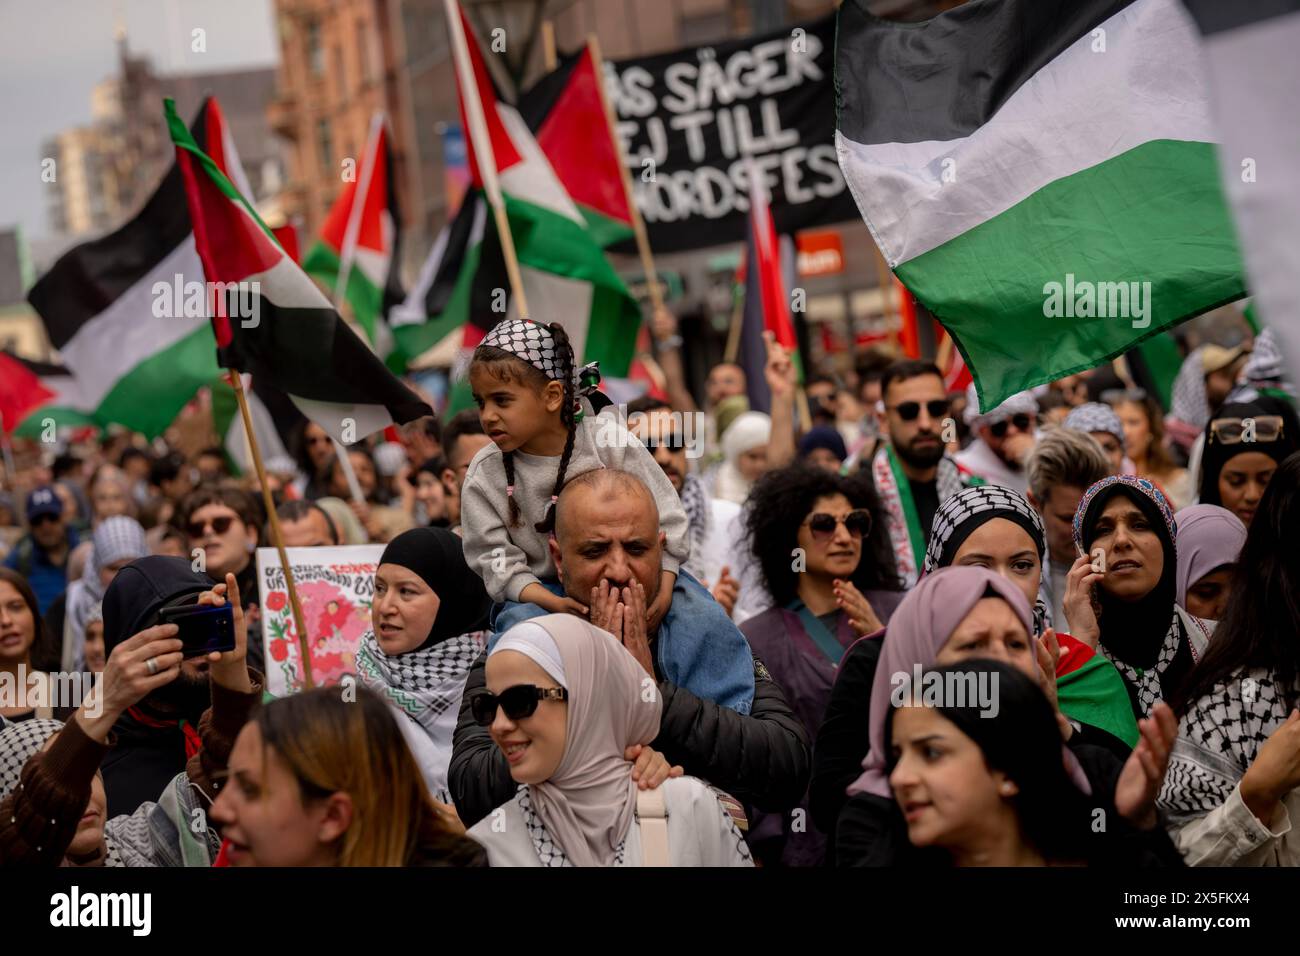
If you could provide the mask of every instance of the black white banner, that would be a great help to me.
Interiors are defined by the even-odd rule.
[[[834,147],[835,103],[833,84],[834,16],[762,36],[653,56],[606,63],[607,84],[617,115],[638,201],[654,250],[667,252],[743,240],[748,208],[748,156],[752,156],[766,179],[777,230],[782,234],[808,227],[859,218],[843,179]]]

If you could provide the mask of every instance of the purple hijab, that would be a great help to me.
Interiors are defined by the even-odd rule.
[[[892,689],[891,675],[898,673],[911,674],[916,664],[924,669],[933,666],[938,653],[970,611],[990,590],[1009,604],[1029,634],[1033,636],[1033,616],[1027,600],[1017,587],[986,568],[969,566],[949,566],[929,573],[907,594],[890,619],[873,680],[870,703],[870,749],[863,763],[864,772],[848,789],[848,794],[869,793],[887,799],[893,798],[887,771],[888,743],[884,736]],[[1073,755],[1065,750],[1067,765],[1076,784],[1087,792],[1086,782]]]
[[[1177,572],[1176,576],[1177,604],[1185,609],[1187,591],[1204,576],[1225,565],[1236,564],[1247,535],[1246,527],[1235,514],[1219,506],[1210,504],[1199,504],[1184,508],[1177,513]]]

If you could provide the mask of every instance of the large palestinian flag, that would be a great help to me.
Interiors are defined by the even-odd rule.
[[[510,226],[521,269],[530,318],[541,322],[560,321],[565,325],[580,363],[598,361],[605,376],[626,376],[634,351],[641,312],[588,228],[588,220],[570,196],[518,110],[499,101],[468,22],[457,9],[464,28],[478,95],[482,103]],[[454,332],[463,334],[465,347],[473,347],[493,325],[518,311],[511,292],[494,218],[486,202],[478,162],[479,147],[466,125],[472,185],[457,216],[439,238],[406,302],[391,315],[394,336],[403,354],[414,357]]]
[[[218,375],[214,338],[202,286],[204,275],[195,246],[180,168],[174,164],[157,190],[134,219],[109,235],[72,248],[31,288],[27,299],[42,318],[49,339],[76,380],[76,403],[99,424],[120,423],[151,438],[161,434],[194,394]],[[248,189],[235,148],[216,101],[209,97],[202,106],[192,126],[192,138],[233,181]]]
[[[320,238],[302,263],[305,271],[324,282],[337,302],[346,297],[354,317],[374,347],[386,345],[383,321],[389,310],[405,298],[400,281],[400,222],[394,189],[393,167],[386,124],[382,115],[374,117],[362,162],[353,181],[345,185],[326,218]]]
[[[341,442],[353,442],[389,425],[432,414],[432,410],[387,370],[381,360],[347,326],[313,282],[283,250],[238,190],[189,134],[169,98],[166,102],[167,120],[182,175],[194,231],[194,242],[208,282],[213,283],[212,322],[222,366],[251,374],[287,394],[300,410]]]
[[[617,153],[608,135],[605,107],[591,48],[586,48],[563,59],[558,68],[545,76],[520,98],[519,109],[556,175],[583,216],[593,239],[603,248],[633,236],[632,215],[627,202]]]
[[[1199,38],[1179,0],[975,0],[921,23],[901,25],[873,18],[862,0],[847,0],[840,8],[836,51],[837,147],[844,175],[880,249],[901,280],[951,333],[974,377],[982,407],[991,407],[1019,390],[1095,366],[1177,322],[1244,295],[1243,266],[1220,185]]]

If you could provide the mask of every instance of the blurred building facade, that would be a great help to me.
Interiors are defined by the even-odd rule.
[[[43,145],[43,158],[54,159],[55,179],[48,184],[47,219],[62,245],[110,231],[134,215],[153,192],[175,157],[160,107],[163,97],[173,97],[182,116],[192,118],[206,94],[217,96],[257,199],[279,189],[283,174],[282,148],[272,133],[265,113],[275,90],[275,70],[270,68],[209,73],[166,75],[155,73],[149,57],[131,54],[126,36],[118,33],[118,72],[95,85],[91,93],[92,120],[89,125],[62,130]]]

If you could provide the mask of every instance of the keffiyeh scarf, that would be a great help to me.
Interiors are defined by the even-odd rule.
[[[1110,654],[1102,643],[1098,645],[1097,651],[1112,663],[1129,684],[1136,689],[1139,706],[1142,716],[1149,716],[1156,702],[1164,699],[1161,684],[1161,676],[1175,658],[1185,638],[1181,618],[1175,610],[1170,627],[1165,637],[1154,666],[1146,669],[1136,668]]]
[[[886,444],[878,450],[871,463],[871,473],[885,519],[898,574],[903,581],[905,590],[915,586],[919,576],[919,565],[925,554],[926,545],[925,530],[920,524],[908,479],[891,447]],[[963,486],[957,465],[946,455],[937,462],[936,489],[940,506],[962,490]]]
[[[521,787],[515,799],[524,819],[525,825],[535,851],[543,867],[573,867],[559,844],[554,841],[541,818],[532,804],[529,787]],[[622,864],[625,856],[626,837],[617,846],[613,865],[617,866]]]
[[[1013,521],[1027,531],[1039,554],[1041,571],[1039,588],[1033,609],[1034,633],[1039,634],[1052,625],[1050,602],[1046,597],[1045,584],[1049,576],[1046,534],[1041,518],[1023,495],[999,485],[984,485],[961,490],[942,503],[935,516],[923,568],[925,573],[950,565],[965,538],[987,520],[998,517]]]
[[[1122,423],[1115,411],[1108,405],[1089,401],[1071,410],[1063,422],[1065,428],[1086,433],[1101,432],[1108,433],[1116,437],[1122,448],[1126,442]]]
[[[695,473],[685,475],[680,496],[682,505],[688,519],[688,529],[690,537],[690,557],[685,566],[686,570],[699,579],[704,580],[703,567],[696,562],[703,560],[705,543],[708,539],[711,530],[712,516],[712,506],[709,494],[702,481]]]
[[[1212,690],[1194,704],[1180,722],[1179,735],[1174,745],[1167,774],[1156,804],[1174,824],[1189,822],[1223,805],[1272,733],[1286,721],[1289,711],[1286,696],[1269,670],[1259,668],[1242,671],[1216,684]]]
[[[426,648],[391,657],[383,651],[372,630],[367,632],[362,639],[356,660],[357,673],[366,685],[380,694],[394,707],[420,726],[431,740],[436,757],[435,773],[445,778],[452,751],[452,739],[469,670],[483,649],[487,631],[474,632],[447,639]]]

